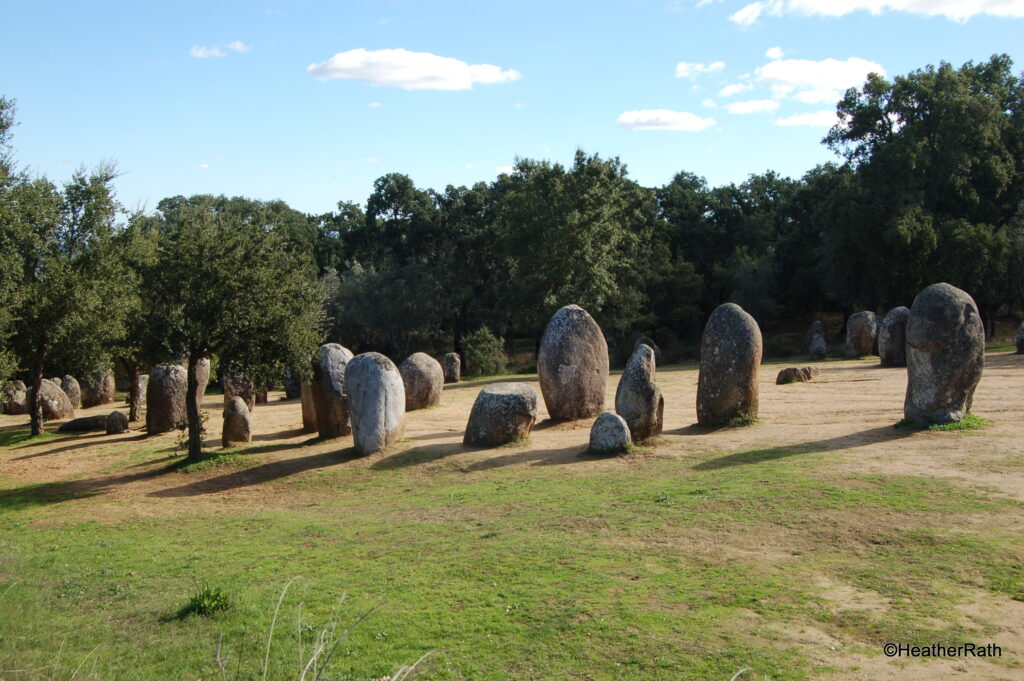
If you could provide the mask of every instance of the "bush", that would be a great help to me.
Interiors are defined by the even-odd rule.
[[[463,350],[467,374],[476,376],[491,375],[499,375],[507,372],[508,358],[504,351],[504,340],[500,337],[496,337],[486,326],[483,326],[463,339]]]

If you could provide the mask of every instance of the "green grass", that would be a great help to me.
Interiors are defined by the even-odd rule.
[[[894,424],[894,428],[901,429],[917,429],[935,432],[963,431],[970,430],[978,430],[989,426],[991,422],[987,419],[978,416],[972,413],[967,413],[961,421],[942,424],[932,424],[926,427],[918,426],[908,419],[905,418]]]
[[[760,418],[748,415],[742,415],[733,418],[728,421],[727,426],[731,428],[746,427],[764,422]]]

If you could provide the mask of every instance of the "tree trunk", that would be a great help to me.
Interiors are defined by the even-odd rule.
[[[122,358],[122,363],[126,371],[129,382],[129,421],[134,422],[139,420],[140,393],[139,374],[139,367],[136,361],[126,358]]]
[[[44,431],[44,423],[42,409],[42,402],[40,397],[44,366],[45,356],[45,351],[41,349],[37,354],[36,360],[33,367],[32,380],[32,389],[29,399],[29,406],[31,429],[31,435],[36,436],[41,435]]]
[[[202,446],[204,431],[199,408],[200,398],[198,394],[198,381],[196,375],[196,365],[202,357],[197,354],[191,354],[189,358],[187,374],[186,409],[188,429],[188,460],[197,461],[203,458]]]

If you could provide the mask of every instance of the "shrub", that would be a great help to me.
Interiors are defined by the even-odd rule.
[[[186,617],[193,614],[204,617],[208,617],[218,612],[226,610],[231,606],[231,600],[229,594],[224,590],[218,587],[203,586],[193,595],[189,601],[179,612],[179,617]]]
[[[499,375],[507,372],[508,358],[504,351],[504,340],[500,337],[496,337],[486,326],[483,326],[463,339],[463,350],[467,374],[476,376],[491,375]]]

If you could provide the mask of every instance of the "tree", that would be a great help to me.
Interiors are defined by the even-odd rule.
[[[321,339],[324,320],[323,293],[316,279],[312,253],[293,248],[291,236],[285,226],[244,219],[244,211],[233,210],[223,197],[197,196],[162,201],[158,206],[161,233],[156,256],[151,323],[151,352],[172,359],[184,358],[188,362],[186,403],[189,460],[201,459],[203,430],[198,405],[197,363],[216,356],[222,364],[240,366],[256,383],[280,372],[286,367],[305,367]]]

